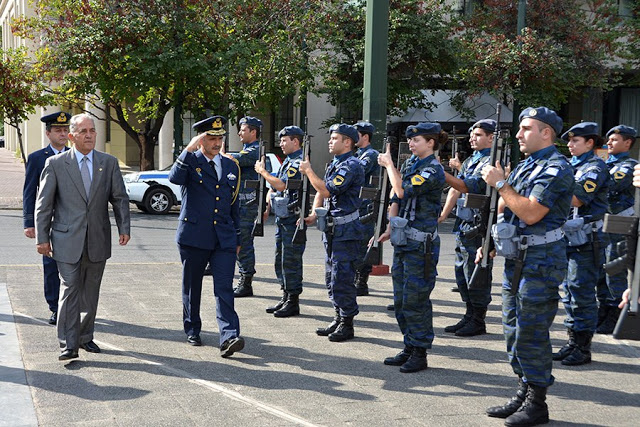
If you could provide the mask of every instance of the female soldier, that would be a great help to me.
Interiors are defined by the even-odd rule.
[[[400,372],[416,372],[427,368],[426,350],[430,348],[434,337],[430,296],[435,284],[436,276],[436,266],[439,258],[440,240],[437,234],[437,220],[441,207],[440,196],[445,183],[443,168],[433,154],[439,146],[447,141],[448,134],[441,130],[440,124],[425,122],[409,127],[406,132],[412,156],[402,166],[400,172],[394,166],[389,149],[378,157],[379,164],[387,169],[393,192],[390,210],[390,224],[386,231],[378,238],[381,242],[390,239],[394,249],[392,272],[395,314],[404,339],[405,349],[395,356],[384,359],[386,365],[400,366]]]

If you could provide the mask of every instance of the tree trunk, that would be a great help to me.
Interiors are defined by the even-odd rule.
[[[150,135],[139,134],[140,160],[140,171],[155,170],[155,162],[154,158],[155,150],[155,144],[158,136]]]
[[[22,159],[26,169],[27,162],[26,157],[26,156],[23,144],[22,133],[19,124],[13,124],[13,122],[10,122],[10,125],[16,129],[17,133],[20,150]]]

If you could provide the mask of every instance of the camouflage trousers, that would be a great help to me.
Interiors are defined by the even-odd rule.
[[[558,308],[558,288],[565,275],[567,265],[564,246],[557,243],[529,249],[516,295],[511,294],[514,266],[514,260],[506,260],[502,293],[503,302],[502,313],[502,320],[508,357],[514,373],[523,377],[525,382],[546,388],[553,384],[552,367],[552,349],[549,332]],[[557,245],[562,251],[546,250],[545,246]]]
[[[599,279],[597,290],[597,298],[600,303],[607,306],[616,306],[620,303],[623,292],[628,288],[628,280],[627,271],[626,269],[619,273],[614,275],[605,274]],[[617,243],[625,240],[625,236],[617,234],[609,234],[609,243],[606,248],[606,262],[612,261],[624,255],[617,250]]]
[[[303,277],[303,254],[307,243],[297,244],[292,243],[293,236],[296,229],[296,223],[297,217],[293,216],[285,219],[276,218],[275,251],[275,273],[278,280],[282,287],[288,294],[299,295],[303,289],[302,281]]]
[[[491,287],[490,285],[481,289],[469,289],[468,284],[476,266],[475,259],[477,250],[481,245],[480,238],[466,239],[458,233],[456,236],[456,246],[455,251],[456,255],[454,268],[456,281],[463,302],[470,303],[475,307],[482,308],[486,308],[491,301]],[[492,275],[493,259],[488,263],[489,277],[489,284],[492,280]]]
[[[391,273],[393,282],[395,315],[400,329],[404,337],[404,345],[430,349],[434,338],[432,305],[430,295],[435,285],[440,247],[440,240],[438,236],[432,243],[431,267],[425,280],[425,256],[423,243],[410,240],[406,246],[395,246]]]
[[[356,300],[356,289],[354,285],[355,272],[359,266],[358,253],[359,241],[355,240],[341,241],[328,243],[325,236],[324,241],[326,255],[325,258],[325,281],[329,298],[335,309],[337,309],[342,317],[353,317],[359,313],[358,306]]]
[[[595,332],[597,325],[598,304],[596,298],[596,288],[599,278],[602,274],[602,265],[604,261],[606,243],[601,244],[598,253],[594,258],[594,251],[591,243],[577,247],[567,247],[568,266],[566,276],[562,284],[563,293],[562,300],[566,313],[564,324],[567,328],[577,331],[588,331]]]
[[[239,244],[241,247],[237,259],[238,271],[240,274],[252,276],[256,273],[255,266],[255,261],[254,238],[252,235],[252,231],[257,214],[257,206],[246,207],[243,202],[241,202],[240,209],[240,239]]]

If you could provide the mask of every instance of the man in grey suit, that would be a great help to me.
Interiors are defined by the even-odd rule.
[[[111,255],[111,227],[108,210],[108,202],[112,205],[119,234],[119,245],[126,245],[130,238],[130,224],[129,201],[116,157],[95,150],[96,134],[94,121],[89,115],[79,114],[70,119],[69,140],[75,145],[72,149],[48,159],[43,170],[36,203],[35,220],[37,249],[39,253],[53,258],[57,263],[61,280],[58,313],[57,333],[61,349],[59,360],[77,359],[79,346],[88,352],[99,353],[100,349],[93,341],[94,328],[100,285],[106,262]]]

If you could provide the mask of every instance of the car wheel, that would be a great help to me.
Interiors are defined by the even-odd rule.
[[[147,212],[147,210],[144,204],[142,203],[135,203],[136,207],[143,212]]]
[[[172,197],[170,193],[166,190],[161,188],[155,188],[150,190],[145,197],[144,202],[144,207],[146,211],[151,214],[164,214],[168,212],[172,206]]]

